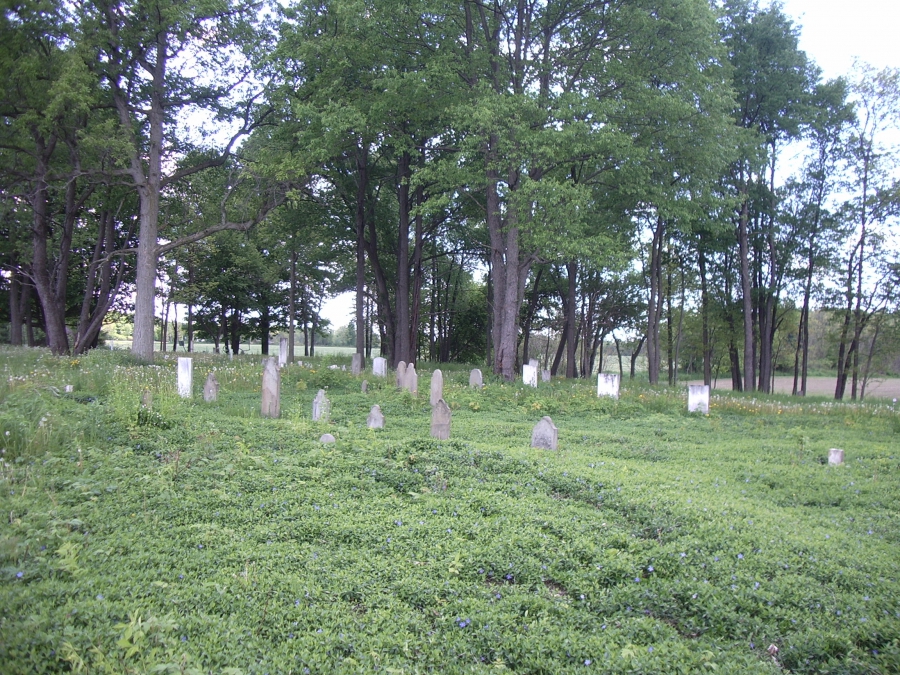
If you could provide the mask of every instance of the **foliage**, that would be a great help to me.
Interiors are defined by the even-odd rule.
[[[464,368],[446,370],[444,396],[453,410],[452,440],[440,443],[428,437],[427,369],[421,368],[419,398],[397,392],[392,381],[369,376],[369,394],[360,393],[360,379],[321,362],[282,369],[282,420],[259,418],[259,359],[194,358],[195,379],[214,369],[221,385],[218,402],[179,399],[175,391],[175,362],[163,359],[156,365],[115,362],[107,352],[95,352],[76,362],[41,351],[4,350],[0,416],[17,424],[15,447],[6,441],[0,479],[0,509],[10,517],[0,530],[0,659],[7,673],[108,672],[487,672],[499,669],[532,672],[894,672],[900,667],[900,590],[895,572],[898,549],[897,410],[892,405],[832,403],[739,395],[715,397],[708,416],[687,415],[681,390],[641,386],[625,387],[619,400],[597,399],[591,386],[558,379],[535,390],[488,376],[484,390],[469,389]],[[531,426],[548,413],[561,430],[558,453],[528,448]],[[334,407],[328,425],[310,422],[309,407],[319,385],[326,385]],[[161,424],[138,424],[141,393],[147,389]],[[363,421],[372,403],[380,403],[387,421],[385,430],[368,430]],[[823,462],[834,445],[846,450],[847,464],[831,468]],[[325,447],[317,440],[326,427],[338,441]],[[69,379],[78,383],[70,397],[58,392]]]

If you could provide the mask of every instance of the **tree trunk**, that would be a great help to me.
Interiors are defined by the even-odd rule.
[[[357,354],[364,355],[364,343],[365,337],[362,328],[364,324],[365,280],[365,254],[366,198],[368,190],[368,146],[364,139],[360,139],[356,156],[357,178],[356,211],[355,215],[356,235],[356,324],[357,328],[355,348]]]
[[[566,378],[569,379],[577,377],[576,362],[576,309],[577,271],[577,262],[571,261],[566,263],[567,277],[566,327],[567,342],[566,357]]]
[[[756,387],[755,376],[755,370],[752,296],[749,263],[749,237],[748,232],[749,210],[749,198],[745,188],[739,217],[738,234],[740,273],[742,296],[744,344],[743,377],[744,391],[755,391]]]
[[[661,362],[660,323],[662,311],[662,271],[661,258],[665,229],[665,223],[661,216],[657,216],[657,221],[653,233],[650,250],[649,279],[650,288],[648,302],[648,318],[646,338],[649,384],[654,385],[659,384],[659,373]]]
[[[699,263],[701,287],[701,320],[702,324],[701,335],[703,358],[703,379],[705,385],[711,386],[712,382],[711,372],[712,352],[710,341],[709,318],[710,311],[709,292],[707,278],[706,256],[702,246],[699,252]]]

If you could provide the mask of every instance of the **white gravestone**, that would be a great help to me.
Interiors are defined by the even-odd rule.
[[[405,388],[414,396],[417,396],[418,386],[418,376],[413,364],[409,363],[406,369],[406,373],[404,383]]]
[[[288,337],[280,337],[279,344],[279,352],[278,363],[279,367],[283,367],[287,364],[288,352]]]
[[[440,398],[432,409],[431,432],[431,436],[436,439],[441,440],[448,440],[450,437],[451,415],[451,410],[444,400]]]
[[[387,362],[385,358],[381,357],[375,357],[373,360],[373,374],[382,377],[386,377],[387,371]]]
[[[597,394],[598,397],[611,397],[617,399],[619,398],[620,378],[619,374],[598,373]]]
[[[281,376],[274,358],[269,358],[266,361],[263,373],[262,384],[262,397],[261,416],[268,418],[278,418],[280,415],[280,380]]]
[[[844,450],[836,448],[829,449],[828,465],[842,465],[844,461]]]
[[[553,450],[558,450],[558,428],[553,424],[552,419],[548,416],[544,416],[533,429],[531,443],[531,447]]]
[[[402,360],[398,362],[396,372],[396,386],[399,390],[405,388],[405,382],[407,365],[406,362]]]
[[[708,385],[689,385],[688,390],[688,412],[698,412],[705,414],[709,414],[709,399],[710,391]]]
[[[379,429],[384,428],[384,418],[379,405],[374,405],[371,410],[367,418],[367,427],[371,429]]]
[[[439,400],[443,398],[443,377],[441,369],[436,369],[433,374],[430,385],[430,405],[434,407]]]
[[[183,398],[190,398],[192,395],[192,359],[185,357],[178,357],[178,393]]]
[[[357,353],[352,355],[352,360],[351,369],[352,375],[357,376],[361,374],[364,369],[365,365],[365,360],[362,354]]]
[[[219,389],[219,384],[214,372],[209,372],[203,391],[204,401],[207,402],[216,402]]]
[[[470,373],[469,386],[480,389],[483,388],[483,378],[482,373],[480,369],[473,369]]]
[[[328,421],[331,404],[326,395],[325,390],[320,389],[312,404],[312,417],[313,421]]]
[[[523,365],[523,383],[528,386],[537,387],[537,368],[529,364]]]
[[[73,393],[74,391],[74,385],[68,384],[64,386],[64,392],[67,393]]]

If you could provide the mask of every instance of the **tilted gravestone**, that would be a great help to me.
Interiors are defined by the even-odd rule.
[[[451,415],[451,411],[449,407],[443,399],[439,399],[432,409],[431,432],[432,437],[439,440],[448,440],[450,437]]]
[[[207,377],[203,392],[204,400],[206,402],[216,402],[219,389],[219,384],[214,372],[210,372]]]
[[[355,353],[352,357],[352,362],[351,369],[352,375],[357,376],[361,374],[364,369],[365,365],[365,360],[363,354]]]
[[[620,378],[619,374],[598,373],[597,397],[611,397],[617,399],[619,398]]]
[[[379,429],[384,428],[384,418],[379,405],[374,405],[371,410],[367,418],[367,427],[371,429]]]
[[[443,398],[443,377],[441,369],[436,369],[432,376],[430,387],[430,405],[434,407],[439,400]]]
[[[469,386],[480,389],[483,388],[483,378],[481,370],[476,368],[471,371],[469,381]]]
[[[185,357],[179,357],[178,360],[177,386],[179,395],[183,398],[190,398],[192,395],[192,359]]]
[[[413,396],[417,396],[418,386],[418,376],[413,363],[407,364],[406,373],[404,381],[404,386]]]
[[[312,417],[313,421],[327,421],[330,413],[331,404],[326,395],[325,390],[320,389],[317,394],[312,404]]]
[[[386,377],[387,371],[387,360],[382,357],[375,357],[373,360],[373,375],[381,377]]]
[[[405,388],[405,382],[407,365],[406,362],[402,360],[398,362],[396,372],[396,386],[399,390]]]
[[[281,376],[274,358],[267,358],[263,372],[262,383],[262,397],[261,416],[268,418],[278,418],[280,415],[280,380]]]
[[[844,460],[844,453],[843,449],[833,448],[829,450],[828,464],[837,466],[843,464]]]
[[[709,401],[710,391],[708,385],[688,385],[688,412],[698,412],[705,414],[709,414]]]
[[[287,364],[288,354],[289,349],[288,346],[288,337],[280,337],[279,342],[279,352],[278,363],[279,367],[283,367]]]
[[[537,368],[529,364],[523,365],[523,383],[528,386],[537,387]]]
[[[549,416],[544,416],[537,424],[533,430],[531,442],[531,447],[553,450],[558,450],[558,430]]]

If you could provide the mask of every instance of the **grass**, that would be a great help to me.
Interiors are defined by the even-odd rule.
[[[900,671],[900,587],[897,580],[900,415],[888,403],[849,405],[775,397],[714,395],[709,416],[687,415],[684,391],[625,384],[620,401],[596,398],[592,384],[556,380],[535,390],[487,378],[484,391],[469,390],[467,369],[445,369],[445,397],[454,412],[450,442],[429,438],[428,369],[421,367],[418,399],[394,389],[392,381],[368,376],[368,394],[348,372],[329,370],[327,359],[282,371],[282,418],[259,418],[260,358],[196,356],[192,400],[176,396],[174,360],[144,366],[114,352],[64,360],[37,350],[5,350],[0,395],[4,458],[0,475],[0,659],[4,673],[287,673],[378,672],[659,673],[888,673]],[[560,450],[555,452],[529,448],[531,427],[546,414],[559,426]],[[321,387],[333,402],[329,424],[310,422],[311,402]],[[220,400],[206,405],[199,395],[206,372],[214,367],[221,385]],[[376,402],[387,417],[385,430],[367,430],[365,416]],[[845,466],[826,466],[829,447],[845,449]],[[153,394],[152,409],[140,412],[143,391]],[[332,446],[317,442],[326,430],[338,439]]]

